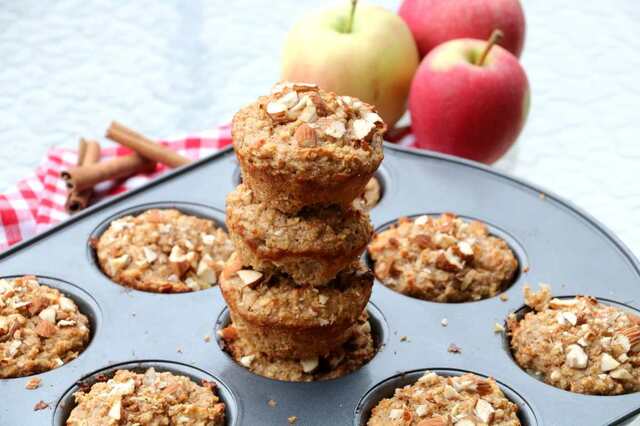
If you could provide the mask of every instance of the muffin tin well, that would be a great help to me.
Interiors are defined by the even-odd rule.
[[[38,375],[43,383],[39,389],[28,391],[24,387],[29,378],[0,380],[0,424],[32,426],[61,425],[66,412],[56,403],[66,401],[74,383],[105,369],[153,359],[181,367],[174,370],[199,379],[199,373],[216,378],[229,396],[221,395],[229,405],[230,420],[238,425],[285,424],[290,416],[296,416],[301,425],[341,425],[364,424],[370,406],[424,369],[452,372],[470,371],[495,378],[513,401],[521,405],[524,424],[607,425],[640,411],[637,394],[603,397],[575,394],[551,387],[531,377],[514,362],[501,334],[494,333],[494,326],[523,305],[522,287],[526,281],[535,286],[539,281],[550,283],[554,294],[587,294],[624,303],[634,310],[640,308],[640,265],[620,241],[590,216],[552,194],[478,164],[446,156],[385,145],[385,158],[380,173],[384,194],[382,202],[370,212],[374,228],[379,229],[403,216],[448,211],[489,223],[491,232],[506,239],[528,272],[522,272],[514,284],[505,291],[506,301],[496,297],[471,303],[446,304],[429,302],[401,295],[376,282],[369,307],[373,318],[380,316],[380,330],[374,330],[383,342],[377,355],[360,369],[339,379],[307,383],[289,383],[260,377],[239,366],[216,344],[216,322],[224,317],[225,303],[218,287],[195,292],[169,295],[137,291],[114,284],[96,265],[89,243],[114,217],[154,207],[172,207],[224,223],[225,197],[234,187],[235,157],[230,149],[172,172],[147,185],[83,211],[66,222],[0,255],[2,276],[28,274],[57,279],[50,284],[71,296],[92,320],[94,336],[88,348],[77,359],[60,368]],[[50,408],[34,412],[34,405],[43,400]],[[462,352],[450,353],[447,349],[454,342]]]
[[[471,371],[451,369],[433,368],[410,371],[393,376],[379,383],[369,390],[358,403],[355,410],[353,426],[366,426],[368,420],[372,409],[383,399],[392,397],[396,389],[409,385],[413,385],[418,379],[428,372],[432,372],[444,377],[459,376],[467,373],[471,373],[486,378],[490,376]],[[497,382],[498,385],[507,398],[518,406],[518,418],[523,426],[537,426],[538,422],[534,412],[529,404],[524,397],[503,383]]]
[[[74,393],[79,392],[82,386],[90,386],[98,382],[98,377],[102,381],[113,377],[117,370],[127,370],[143,374],[148,368],[153,368],[159,373],[166,372],[190,378],[194,383],[201,384],[203,379],[216,384],[215,394],[225,404],[226,426],[240,426],[240,408],[237,400],[231,389],[216,377],[204,371],[185,364],[155,360],[142,360],[113,365],[96,371],[74,383],[61,397],[54,408],[53,426],[64,426],[66,420],[75,406]]]
[[[517,269],[510,283],[503,288],[503,292],[515,285],[521,286],[526,278],[526,273],[529,269],[528,264],[528,257],[525,249],[515,237],[507,231],[481,218],[466,215],[461,212],[455,212],[457,216],[467,222],[474,221],[479,221],[485,224],[488,230],[489,235],[502,239],[509,247],[513,253],[518,263]],[[426,212],[401,216],[413,219],[423,215],[436,218],[446,212],[444,211],[435,213]],[[388,229],[398,222],[399,217],[381,225],[375,229],[375,233],[378,234]],[[375,262],[367,249],[364,255],[365,261],[371,270],[374,270]],[[458,302],[461,303],[473,303],[478,301]],[[404,295],[408,298],[414,296]]]

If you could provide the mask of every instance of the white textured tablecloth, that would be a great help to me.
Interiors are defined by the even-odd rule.
[[[61,0],[54,2],[26,0],[2,2],[0,17],[0,190],[31,171],[50,145],[75,145],[79,136],[100,137],[111,119],[117,119],[149,135],[159,137],[204,129],[228,120],[236,109],[269,88],[278,77],[281,45],[287,30],[308,8],[321,6],[325,2],[285,0],[274,2],[252,1],[105,1]],[[636,254],[640,254],[640,140],[640,24],[640,3],[633,1],[601,1],[567,0],[561,2],[532,0],[524,2],[528,26],[523,61],[532,85],[532,108],[528,123],[516,148],[498,167],[543,186],[581,206],[612,229]],[[396,10],[399,1],[376,1]]]

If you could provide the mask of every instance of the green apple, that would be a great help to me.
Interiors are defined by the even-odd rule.
[[[418,51],[409,28],[398,15],[381,7],[365,5],[357,7],[353,0],[351,5],[309,14],[296,24],[289,34],[284,47],[282,75],[283,80],[315,83],[324,89],[343,95],[353,96],[375,106],[390,129],[406,110],[407,99],[412,79],[419,62]]]

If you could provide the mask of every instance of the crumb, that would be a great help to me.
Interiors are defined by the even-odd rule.
[[[34,390],[40,387],[42,381],[40,378],[36,377],[32,378],[25,384],[25,389],[30,390]]]
[[[296,417],[298,416],[291,416],[289,417],[288,418],[288,423],[290,424],[294,424],[296,423],[298,418]]]
[[[500,300],[504,302],[508,301],[508,295],[507,297],[506,293],[502,293],[499,297]]]
[[[49,404],[41,400],[40,401],[36,403],[33,409],[34,411],[38,411],[43,410],[49,408]]]
[[[539,193],[539,199],[541,200],[545,200],[546,197],[544,193]]]
[[[494,325],[494,332],[496,333],[500,333],[505,331],[505,327],[502,325],[496,322]]]
[[[448,324],[448,320],[445,318],[444,317],[441,321],[441,325],[444,327],[446,327]]]
[[[461,353],[461,348],[456,345],[455,343],[451,343],[448,348],[448,352],[453,353]]]
[[[401,342],[405,342],[408,341],[408,337],[406,336],[401,336],[400,339]]]
[[[528,273],[530,269],[528,265],[523,267],[523,271],[524,273]]]
[[[211,337],[210,335],[206,335],[205,337],[204,335],[204,342],[209,343],[211,341]]]
[[[277,406],[277,401],[272,399],[269,399],[267,403],[269,407],[274,408]]]

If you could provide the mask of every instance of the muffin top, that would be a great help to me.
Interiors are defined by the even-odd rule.
[[[25,276],[20,278],[0,280],[0,378],[21,377],[54,369],[76,358],[89,342],[90,335],[88,318],[80,312],[75,302],[58,291],[45,285],[40,285],[35,276]]]
[[[66,422],[66,426],[101,425],[145,426],[166,425],[203,426],[220,426],[224,424],[225,406],[214,393],[215,384],[204,381],[201,387],[188,378],[167,372],[157,372],[151,367],[143,374],[121,369],[115,373],[114,377],[105,382],[94,383],[88,392],[79,391],[74,394],[77,405],[72,411]]]
[[[352,323],[364,309],[369,298],[373,282],[373,277],[370,271],[359,261],[339,273],[336,278],[325,286],[319,287],[301,286],[295,283],[289,276],[282,274],[264,274],[248,268],[245,269],[235,253],[230,259],[221,276],[221,289],[228,304],[233,305],[234,310],[248,320],[265,325],[300,327],[321,327],[335,324]]]
[[[251,247],[263,256],[274,259],[290,255],[329,258],[338,257],[364,249],[372,233],[372,228],[367,214],[355,209],[344,210],[337,206],[302,209],[297,215],[287,215],[256,200],[254,194],[245,184],[241,184],[227,196],[227,224],[231,232],[239,234]]]
[[[493,379],[480,377],[473,374],[467,373],[460,376],[444,377],[428,371],[415,384],[396,389],[393,397],[381,400],[373,409],[367,426],[472,426],[479,425],[502,426],[517,426],[521,424],[517,417],[517,405],[508,400]]]
[[[600,395],[614,395],[640,391],[640,318],[618,307],[601,304],[594,297],[582,296],[566,299],[552,298],[550,288],[544,284],[537,293],[525,286],[525,303],[533,309],[521,319],[512,314],[508,320],[508,328],[511,338],[512,353],[520,366],[553,386],[578,393]]]
[[[233,244],[224,230],[220,228],[211,220],[188,215],[174,209],[150,209],[136,216],[128,215],[113,221],[95,244],[96,253],[103,271],[115,281],[123,285],[145,291],[168,293],[193,291],[208,288],[216,284],[225,262],[233,251]]]
[[[275,86],[270,95],[261,97],[255,102],[240,110],[234,117],[232,125],[233,146],[240,157],[250,157],[254,166],[266,165],[283,173],[305,173],[310,179],[314,175],[325,178],[328,172],[350,174],[361,172],[363,168],[367,171],[375,170],[382,159],[382,138],[386,126],[373,107],[355,98],[324,91],[312,84],[284,82]]]
[[[517,270],[518,264],[515,256],[505,241],[499,238],[489,235],[486,225],[476,221],[467,222],[451,213],[446,213],[438,217],[420,216],[414,219],[401,218],[398,222],[374,237],[368,248],[370,254],[375,263],[374,269],[376,275],[384,284],[397,291],[418,298],[440,302],[460,302],[477,300],[494,296],[504,289],[512,280]]]
[[[265,354],[256,351],[248,341],[238,332],[233,324],[219,331],[224,347],[236,361],[256,374],[274,379],[286,381],[318,381],[339,378],[359,368],[370,360],[376,352],[367,313],[363,312],[358,319],[357,323],[351,328],[351,335],[345,343],[325,356],[300,359],[270,357]]]

